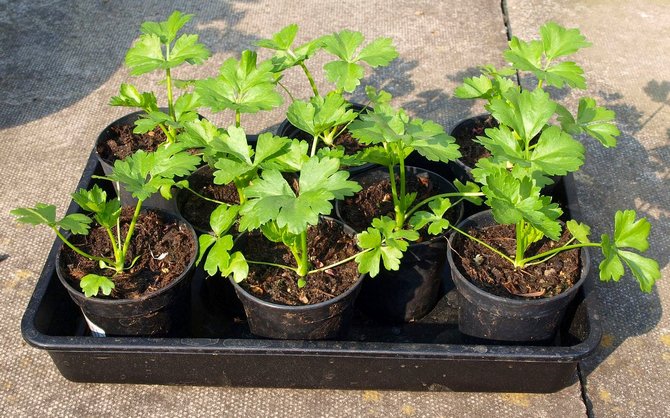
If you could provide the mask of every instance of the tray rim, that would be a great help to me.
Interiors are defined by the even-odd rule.
[[[44,297],[55,270],[52,262],[61,244],[56,237],[21,321],[21,329],[24,340],[33,347],[51,352],[88,352],[95,348],[95,353],[141,353],[243,355],[288,355],[321,357],[326,356],[342,358],[371,358],[467,360],[478,360],[496,362],[531,362],[562,363],[576,362],[592,354],[597,348],[602,335],[602,330],[591,300],[594,296],[593,273],[584,285],[584,301],[589,328],[587,338],[573,346],[549,346],[481,344],[477,345],[459,344],[376,342],[344,341],[324,341],[250,339],[174,338],[112,337],[101,338],[85,336],[50,336],[39,331],[34,324],[35,315]],[[580,219],[581,215],[575,191],[574,177],[569,173],[564,179],[567,207],[573,218]],[[98,164],[94,148],[89,157],[77,187],[86,187]],[[76,203],[70,202],[68,213],[77,211]]]

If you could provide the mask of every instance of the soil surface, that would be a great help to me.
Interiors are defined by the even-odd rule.
[[[573,286],[580,279],[581,265],[578,249],[561,252],[544,263],[527,267],[523,269],[515,269],[510,263],[474,241],[457,234],[453,242],[454,262],[461,272],[465,272],[464,276],[479,288],[495,295],[515,299],[534,299],[553,296],[561,293]],[[510,256],[515,257],[515,231],[512,225],[495,225],[479,229],[469,229],[468,233]],[[531,256],[551,249],[568,241],[572,237],[566,228],[558,244],[546,238],[533,244],[525,254]]]
[[[239,204],[239,196],[236,188],[234,184],[230,183],[226,185],[217,185],[213,183],[213,171],[208,165],[193,173],[189,178],[189,187],[198,193],[208,198],[230,204]],[[195,227],[203,231],[210,231],[210,217],[212,212],[218,207],[217,203],[205,200],[186,189],[179,190],[178,205],[180,214]]]
[[[355,284],[359,276],[356,263],[352,261],[323,272],[309,275],[303,288],[297,286],[298,276],[291,271],[271,266],[249,264],[249,275],[241,284],[247,291],[257,297],[274,303],[294,306],[320,303],[333,298],[345,292]],[[337,222],[324,218],[317,226],[308,228],[308,245],[309,259],[314,269],[329,265],[358,253],[354,237],[346,234],[342,226]],[[253,233],[247,239],[242,250],[249,260],[268,262],[295,266],[294,259],[290,252],[283,244],[270,242],[257,233]]]
[[[366,145],[362,144],[356,139],[351,134],[346,128],[342,133],[335,138],[333,142],[333,146],[342,146],[344,149],[345,155],[353,155],[367,147]],[[290,132],[288,136],[294,138],[307,141],[311,144],[313,137],[309,134],[297,128],[293,128],[294,130]],[[320,149],[328,146],[322,142],[321,140],[317,146]],[[338,126],[338,132],[343,126]]]
[[[123,159],[131,155],[141,149],[147,152],[153,152],[167,139],[163,131],[158,126],[152,131],[142,134],[133,134],[134,124],[124,125],[113,126],[109,129],[112,131],[108,138],[97,145],[97,152],[104,160],[111,164],[118,159]]]
[[[197,244],[187,228],[179,225],[176,220],[165,221],[154,211],[143,211],[138,219],[128,253],[127,260],[133,260],[136,256],[140,256],[133,267],[112,278],[115,287],[110,296],[99,295],[96,297],[115,299],[135,299],[149,294],[167,286],[185,271],[196,252]],[[114,272],[110,269],[101,269],[97,261],[91,261],[77,254],[64,245],[60,261],[62,270],[74,288],[80,289],[79,282],[83,276],[91,273],[112,277]],[[89,235],[74,235],[70,241],[80,249],[90,254],[113,258],[113,253],[108,234],[104,228],[99,226],[91,228]],[[122,239],[124,239],[133,213],[134,207],[124,207],[121,216]]]
[[[373,219],[385,215],[395,220],[395,216],[390,179],[386,178],[373,182],[368,185],[360,184],[364,188],[352,197],[344,199],[340,204],[340,215],[345,222],[357,231],[362,231],[371,225]],[[412,175],[408,172],[406,176],[407,181],[406,188],[407,193],[417,193],[415,204],[438,193],[431,179],[425,176]],[[446,212],[446,218],[453,222],[457,221],[458,214],[453,209]],[[425,228],[420,231],[421,235],[421,241],[434,238],[434,236],[428,235]]]
[[[498,123],[490,114],[485,116],[468,119],[463,122],[452,131],[452,136],[456,139],[456,143],[459,145],[462,156],[460,159],[465,165],[472,168],[480,158],[487,158],[491,156],[490,152],[483,146],[473,141],[476,137],[485,135],[485,129],[497,127]]]

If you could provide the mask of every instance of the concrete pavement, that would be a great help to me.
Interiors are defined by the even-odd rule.
[[[196,3],[173,1],[111,1],[89,2],[0,0],[0,225],[0,254],[9,256],[0,263],[0,349],[0,414],[4,416],[288,416],[406,416],[410,417],[461,416],[563,417],[670,416],[670,321],[662,306],[670,303],[670,238],[670,60],[666,54],[670,30],[670,8],[662,0],[614,1],[479,0],[390,2],[384,1],[205,1]],[[19,226],[8,213],[11,208],[40,201],[54,203],[63,213],[99,131],[126,111],[106,106],[109,99],[129,76],[122,59],[144,20],[160,20],[176,9],[197,15],[189,26],[214,53],[205,66],[187,69],[179,76],[192,77],[214,74],[221,62],[292,22],[300,24],[299,40],[346,28],[362,31],[366,37],[392,36],[401,58],[369,79],[394,94],[396,105],[404,106],[414,115],[434,120],[449,129],[462,118],[482,112],[481,104],[454,99],[452,90],[481,64],[503,64],[501,53],[507,42],[507,20],[511,33],[524,39],[536,36],[538,28],[548,19],[580,30],[594,44],[576,57],[584,68],[590,94],[615,111],[623,134],[616,149],[607,149],[586,140],[588,160],[576,179],[579,199],[587,222],[596,235],[611,230],[615,209],[634,208],[652,221],[651,255],[660,262],[664,277],[651,295],[641,295],[630,276],[617,283],[597,286],[604,337],[596,354],[581,363],[581,381],[555,394],[454,393],[259,389],[76,384],[63,379],[46,353],[29,347],[20,336],[20,321],[54,237],[48,230]],[[271,129],[282,120],[284,108],[247,118],[246,125],[257,132]],[[132,79],[142,89],[154,89],[156,80],[149,76]],[[574,106],[577,96],[566,94],[563,103]],[[229,115],[214,116],[222,125],[230,123]],[[289,85],[298,86],[302,79],[288,78]]]

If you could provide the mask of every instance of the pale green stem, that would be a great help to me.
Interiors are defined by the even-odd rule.
[[[569,250],[574,249],[586,247],[600,247],[603,245],[600,243],[581,243],[579,244],[567,245],[555,248],[528,258],[523,260],[524,265],[530,261],[540,259],[560,252]]]
[[[235,113],[235,125],[238,129],[241,125],[241,112],[238,110],[236,110]]]
[[[108,264],[112,264],[112,261],[106,258],[94,256],[83,251],[78,248],[68,241],[60,232],[57,228],[52,228],[60,239],[70,248],[78,254],[88,259],[96,261],[102,261]]]
[[[123,244],[122,254],[123,258],[120,265],[117,263],[115,266],[116,271],[120,272],[123,270],[125,259],[136,224],[137,220],[138,219],[143,201],[142,200],[138,200],[127,234],[125,238],[124,245]]]
[[[517,222],[515,227],[516,237],[516,251],[514,263],[514,267],[522,267],[524,260],[524,246],[525,242],[524,237],[524,229],[525,223],[522,219],[521,221]]]
[[[372,250],[372,248],[369,248],[356,254],[339,261],[329,265],[318,269],[310,270],[307,274],[307,275],[321,272],[329,269],[334,268],[340,265],[345,264],[353,260],[361,254],[363,254]]]
[[[398,193],[397,188],[393,166],[388,166],[389,176],[394,207],[396,226],[397,230],[398,229],[402,228],[404,224],[404,217],[400,205],[400,201],[398,197]]]
[[[209,198],[197,192],[189,187],[186,187],[187,191],[188,190],[195,195],[200,198],[207,201],[221,205],[229,205],[228,203]]]
[[[304,63],[305,62],[302,62],[299,64],[303,71],[307,77],[314,94],[316,97],[320,97],[316,84],[311,74]]]
[[[250,264],[263,265],[280,268],[283,269],[292,271],[297,273],[297,269],[289,266],[274,263],[257,261],[249,260],[247,260],[247,263]]]
[[[495,253],[504,259],[508,261],[513,264],[516,262],[510,257],[486,243],[470,235],[454,226],[451,226],[454,230],[479,244]]]
[[[309,265],[307,243],[307,233],[306,231],[300,234],[300,255],[301,257],[299,261],[297,274],[304,278],[308,273],[309,269]]]
[[[287,93],[293,103],[295,100],[295,98],[291,93],[286,86],[285,86],[280,82],[278,80],[277,84]]]
[[[485,195],[481,192],[451,192],[432,196],[420,202],[416,205],[410,210],[406,214],[407,219],[415,212],[420,208],[425,205],[431,201],[441,198],[454,197],[460,197],[460,199],[451,205],[455,206],[465,197],[482,197]]]

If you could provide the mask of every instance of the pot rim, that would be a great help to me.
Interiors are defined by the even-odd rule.
[[[562,299],[570,297],[575,292],[583,285],[590,272],[590,257],[587,247],[580,248],[580,254],[581,268],[579,280],[573,284],[570,288],[559,294],[547,298],[531,299],[517,299],[507,298],[489,293],[473,284],[459,268],[454,262],[452,247],[452,241],[458,232],[452,231],[448,238],[447,260],[450,265],[464,280],[459,277],[458,281],[466,287],[468,291],[482,295],[494,301],[507,304],[518,307],[525,306],[541,305],[547,303],[547,301],[559,301]],[[492,210],[486,210],[472,215],[458,224],[459,229],[467,222],[474,217],[492,216]],[[461,293],[465,298],[466,296],[462,291]]]
[[[335,297],[315,304],[299,305],[287,305],[275,303],[261,299],[248,292],[234,280],[232,276],[228,276],[228,280],[232,283],[236,290],[240,290],[248,297],[258,304],[263,306],[277,309],[281,309],[289,311],[298,311],[314,309],[318,309],[346,298],[362,283],[364,278],[367,274],[363,273],[359,273],[357,280],[346,291]],[[322,216],[322,218],[334,221],[342,225],[347,233],[351,233],[352,237],[355,237],[355,230],[340,220],[327,216]],[[238,236],[235,241],[248,234],[247,230]]]
[[[82,290],[74,288],[63,276],[59,262],[63,249],[67,248],[61,240],[55,261],[57,275],[60,281],[70,293],[80,296],[85,300],[93,300],[97,303],[108,305],[124,305],[147,300],[161,295],[179,284],[183,279],[195,266],[195,262],[197,258],[199,242],[197,234],[191,224],[179,215],[167,212],[156,208],[148,207],[141,210],[142,212],[147,211],[151,211],[160,213],[161,217],[173,218],[178,221],[179,225],[185,226],[194,240],[195,244],[195,250],[188,265],[184,271],[174,280],[170,284],[155,291],[138,298],[128,299],[105,299],[94,296],[90,297],[86,297]]]

